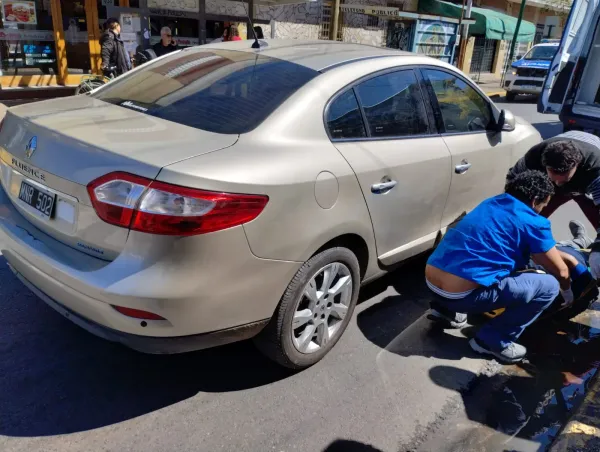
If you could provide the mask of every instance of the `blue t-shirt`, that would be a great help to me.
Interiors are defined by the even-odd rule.
[[[486,287],[493,285],[512,273],[525,267],[531,254],[544,253],[550,250],[555,244],[552,234],[550,221],[538,214],[526,204],[507,194],[503,194],[484,201],[458,223],[455,228],[449,230],[430,258],[428,264],[449,273]]]

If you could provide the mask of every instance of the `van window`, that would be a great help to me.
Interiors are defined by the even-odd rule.
[[[151,62],[138,70],[112,82],[93,94],[95,98],[149,115],[207,131],[225,134],[240,134],[253,130],[292,94],[318,75],[317,71],[293,63],[248,52],[194,49],[180,52],[155,62]]]

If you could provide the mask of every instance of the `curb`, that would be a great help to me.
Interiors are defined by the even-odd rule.
[[[550,449],[550,452],[586,452],[600,451],[600,371],[598,371],[591,380],[589,384],[588,392],[579,407],[576,408],[570,419],[563,429],[559,434]]]
[[[506,91],[504,90],[499,91],[487,92],[485,93],[488,97],[492,98],[497,97],[502,97],[506,95]]]

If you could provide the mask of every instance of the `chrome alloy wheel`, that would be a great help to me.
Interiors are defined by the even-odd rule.
[[[292,340],[295,347],[299,352],[309,354],[319,350],[339,334],[343,321],[346,316],[352,299],[353,287],[353,282],[350,270],[345,265],[338,262],[334,262],[320,269],[305,286],[301,297],[294,313],[292,328]]]

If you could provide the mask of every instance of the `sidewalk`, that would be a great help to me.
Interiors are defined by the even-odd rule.
[[[505,96],[506,92],[505,90],[501,88],[501,79],[499,75],[493,74],[487,74],[483,73],[481,74],[470,74],[471,79],[475,81],[482,90],[490,97],[494,97]]]
[[[587,395],[567,424],[558,436],[549,452],[589,452],[600,451],[600,373],[597,373],[591,380]]]

